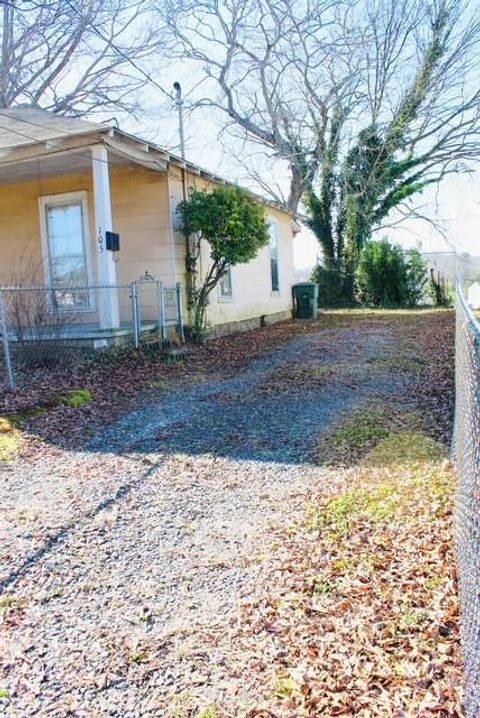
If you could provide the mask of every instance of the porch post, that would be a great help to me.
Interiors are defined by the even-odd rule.
[[[116,271],[116,266],[113,260],[113,253],[106,250],[105,232],[113,229],[107,148],[102,145],[94,145],[92,149],[92,166],[94,197],[95,225],[95,235],[98,265],[98,282],[102,288],[98,290],[98,310],[101,329],[115,328],[120,325]]]

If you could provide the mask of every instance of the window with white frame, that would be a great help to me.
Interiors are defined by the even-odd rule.
[[[49,285],[59,290],[55,293],[57,302],[64,308],[88,308],[90,304],[90,292],[79,289],[90,285],[89,256],[89,246],[86,193],[80,192],[40,198],[40,203],[45,263],[45,271]]]
[[[219,300],[227,300],[232,298],[233,294],[231,267],[228,267],[219,280],[218,291],[219,296]]]
[[[269,225],[269,250],[270,260],[271,286],[272,292],[280,292],[279,274],[278,239],[276,222],[270,220]]]

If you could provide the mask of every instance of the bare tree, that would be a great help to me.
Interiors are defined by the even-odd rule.
[[[292,173],[287,207],[295,212],[303,194],[315,178],[324,152],[325,136],[329,113],[340,97],[344,97],[352,91],[352,76],[347,53],[339,39],[347,3],[335,0],[203,0],[165,0],[156,4],[170,33],[169,56],[193,61],[203,73],[204,82],[191,104],[194,108],[214,107],[227,114],[226,127],[243,132],[245,137],[270,149],[273,155],[287,161]]]
[[[363,102],[357,115],[353,134],[348,124],[348,113],[339,107],[316,185],[307,194],[312,228],[319,239],[329,266],[343,266],[351,274],[355,269],[360,249],[373,232],[381,228],[393,212],[400,221],[417,212],[411,201],[430,185],[437,185],[449,174],[469,171],[480,156],[480,88],[474,75],[480,42],[480,24],[478,16],[468,14],[468,5],[446,0],[428,4],[409,0],[373,1],[365,6],[371,40],[357,50],[357,65],[362,68]]]
[[[465,0],[269,0],[156,0],[172,41],[167,53],[193,63],[204,78],[191,97],[191,108],[215,107],[226,115],[224,126],[257,143],[288,163],[292,177],[286,206],[295,213],[307,191],[318,185],[335,196],[356,184],[340,167],[356,152],[358,162],[373,160],[365,140],[367,135],[382,147],[368,172],[353,193],[361,214],[368,188],[384,158],[409,164],[409,190],[441,181],[448,173],[468,170],[479,155],[479,94],[476,76],[479,41],[478,6]],[[379,225],[403,193],[405,202],[411,196],[401,184],[408,177],[404,174],[378,197],[385,203],[370,229]],[[334,202],[329,201],[331,216],[326,218],[333,233],[338,219]]]
[[[149,2],[144,0],[4,0],[0,4],[1,37],[0,108],[25,103],[60,113],[72,113],[80,115],[99,109],[112,109],[133,112],[137,109],[137,93],[146,83],[146,74],[139,65],[150,56],[157,38],[148,19]]]

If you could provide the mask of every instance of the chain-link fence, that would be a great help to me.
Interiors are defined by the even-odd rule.
[[[18,375],[37,370],[69,365],[91,356],[94,351],[129,345],[138,348],[146,344],[164,342],[174,334],[183,341],[182,299],[180,285],[165,288],[160,281],[148,280],[122,285],[106,285],[63,287],[16,287],[0,288],[0,337],[2,348],[0,363],[0,382],[12,388]]]
[[[466,714],[468,718],[478,718],[480,714],[480,326],[464,294],[464,289],[459,282],[457,286],[456,347],[456,403],[453,453],[458,475],[455,527],[463,651],[464,661],[464,689]]]

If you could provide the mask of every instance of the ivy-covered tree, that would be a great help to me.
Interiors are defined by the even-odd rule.
[[[343,255],[342,240],[354,241],[366,233],[377,208],[380,214],[418,192],[424,181],[438,181],[448,172],[468,171],[480,156],[480,130],[478,66],[480,39],[479,3],[472,0],[320,0],[305,2],[296,0],[157,0],[154,5],[166,29],[161,48],[169,62],[178,56],[199,80],[189,92],[189,111],[206,112],[222,126],[222,135],[233,155],[261,189],[282,202],[294,213],[303,212],[303,203],[316,200],[317,220],[328,263]],[[357,253],[355,243],[344,251],[353,263]],[[381,167],[389,167],[394,177],[379,172]],[[363,196],[367,190],[373,193],[363,205]],[[407,161],[407,166],[391,164],[392,156],[395,162]],[[315,198],[308,197],[313,186]],[[327,198],[335,194],[335,204]]]
[[[190,323],[193,336],[198,339],[202,337],[206,327],[206,310],[208,297],[229,267],[251,261],[269,241],[268,225],[265,219],[263,207],[252,195],[238,187],[218,186],[213,191],[199,190],[192,190],[189,199],[181,203],[177,209],[188,244],[187,265],[187,272],[189,276],[189,303]],[[200,277],[199,264],[204,243],[208,244],[210,262]]]
[[[429,40],[423,49],[421,62],[408,87],[401,97],[389,122],[382,121],[379,109],[372,111],[372,122],[358,133],[353,143],[348,141],[348,113],[337,106],[330,123],[330,137],[319,174],[317,186],[310,189],[306,196],[309,225],[316,235],[323,250],[325,267],[343,270],[351,278],[355,274],[362,248],[390,213],[429,185],[438,183],[445,174],[458,169],[454,161],[457,149],[461,155],[461,147],[450,142],[458,135],[453,127],[442,140],[431,146],[425,145],[428,134],[428,119],[425,115],[432,93],[436,93],[443,65],[450,60],[453,16],[451,6],[446,2],[441,2],[432,21]],[[347,147],[343,154],[339,150]]]

